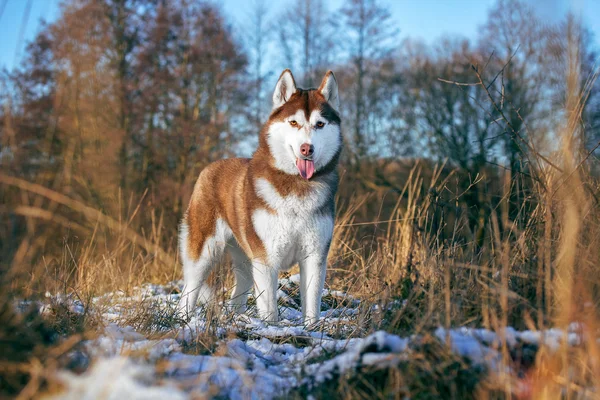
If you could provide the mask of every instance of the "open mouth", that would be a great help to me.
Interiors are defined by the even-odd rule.
[[[309,180],[313,175],[315,171],[314,162],[312,159],[297,158],[296,163],[296,165],[300,174],[304,179]]]

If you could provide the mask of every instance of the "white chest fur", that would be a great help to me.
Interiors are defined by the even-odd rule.
[[[289,195],[284,197],[280,195],[276,188],[267,180],[263,178],[260,178],[255,180],[255,186],[257,193],[272,209],[276,210],[278,214],[302,214],[313,213],[320,208],[329,200],[331,188],[325,183],[315,183],[314,187],[311,192],[303,196]]]
[[[315,186],[313,192],[301,197],[294,195],[282,197],[268,180],[260,178],[256,180],[255,185],[258,195],[276,212],[273,213],[261,208],[253,212],[252,219],[255,230],[265,247],[269,264],[274,268],[286,269],[302,259],[312,255],[324,255],[327,251],[327,247],[331,239],[333,230],[333,215],[323,214],[317,211],[326,204],[324,203],[330,200],[330,187],[325,184]]]

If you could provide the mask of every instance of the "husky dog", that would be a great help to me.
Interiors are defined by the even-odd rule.
[[[273,95],[273,108],[268,120],[260,132],[259,145],[252,158],[236,158],[217,161],[206,167],[199,175],[186,213],[180,227],[180,247],[185,284],[179,308],[190,316],[199,300],[206,303],[211,297],[211,291],[205,282],[213,266],[219,262],[226,250],[231,254],[236,282],[230,302],[237,312],[244,312],[248,294],[253,288],[260,317],[269,322],[278,322],[277,296],[278,272],[299,264],[303,320],[306,324],[319,320],[322,293],[326,272],[326,262],[334,226],[334,198],[338,184],[337,166],[342,146],[340,125],[338,87],[334,74],[329,70],[318,89],[299,89],[290,70],[284,70],[277,83]]]

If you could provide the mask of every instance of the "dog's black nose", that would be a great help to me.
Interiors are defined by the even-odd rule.
[[[300,146],[300,151],[303,156],[307,157],[312,156],[312,155],[314,152],[314,146],[311,144],[305,143]]]

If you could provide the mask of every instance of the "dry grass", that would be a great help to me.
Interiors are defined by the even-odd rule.
[[[353,215],[369,198],[354,199],[338,216],[329,263],[328,287],[343,290],[363,301],[364,313],[358,320],[354,335],[359,336],[377,328],[401,334],[425,333],[438,326],[481,326],[502,332],[502,327],[512,325],[518,328],[541,329],[551,326],[564,327],[575,320],[585,326],[587,339],[576,349],[565,348],[554,354],[538,350],[532,364],[523,370],[522,380],[515,382],[515,376],[482,377],[442,346],[424,343],[411,360],[401,360],[396,370],[361,370],[318,389],[320,394],[360,397],[398,397],[411,393],[416,398],[455,397],[494,398],[503,393],[514,393],[523,385],[538,398],[592,398],[588,388],[598,387],[598,347],[597,343],[600,230],[599,207],[594,198],[600,191],[597,180],[589,175],[569,150],[557,156],[564,171],[544,170],[544,185],[536,185],[532,211],[525,213],[520,223],[508,221],[502,208],[493,212],[487,225],[484,246],[469,241],[468,223],[452,215],[452,235],[448,237],[441,232],[448,227],[442,205],[461,195],[453,192],[446,198],[442,195],[451,176],[442,177],[436,172],[428,184],[424,186],[420,165],[415,165],[391,217],[387,222],[366,224],[354,222]],[[140,235],[125,223],[71,202],[55,193],[13,178],[2,177],[2,183],[63,203],[89,220],[79,232],[87,238],[75,248],[67,242],[60,257],[42,260],[25,274],[18,272],[21,252],[17,251],[12,271],[16,280],[7,285],[27,289],[19,293],[32,298],[47,291],[75,296],[84,306],[94,296],[109,292],[128,292],[146,282],[168,282],[180,277],[175,250],[163,251],[157,238],[164,237],[166,229],[157,218],[150,234]],[[42,338],[46,328],[70,338],[73,346],[83,333],[93,331],[97,319],[70,315],[58,305],[31,329],[24,318],[12,323],[42,335],[20,351],[21,360],[8,358],[9,365],[19,365],[12,381],[3,382],[3,390],[14,393],[20,387],[31,391],[31,382],[37,382],[37,390],[45,390],[44,373],[57,365],[49,343]],[[131,303],[124,322],[153,335],[178,322],[174,315],[143,301]],[[216,328],[220,322],[215,318],[211,329],[199,334],[186,350],[195,353],[208,353],[216,350]],[[28,218],[43,217],[42,208],[22,210]],[[515,359],[505,347],[504,353],[506,365],[514,365]],[[374,313],[367,311],[377,303],[386,313]],[[226,281],[232,281],[225,268],[219,268]],[[54,214],[47,217],[60,224],[60,218]],[[404,307],[395,307],[398,301],[404,301]],[[365,227],[376,233],[365,234]]]
[[[581,322],[585,328],[586,340],[576,349],[564,347],[559,353],[534,352],[533,361],[523,369],[519,379],[512,375],[483,378],[483,371],[475,373],[467,361],[457,358],[443,346],[424,340],[423,346],[413,350],[410,360],[399,360],[397,369],[356,371],[318,388],[316,394],[358,397],[399,397],[409,394],[416,398],[452,397],[492,398],[525,390],[535,394],[535,398],[592,398],[590,388],[598,387],[598,346],[597,342],[600,229],[599,208],[593,196],[600,192],[598,182],[564,154],[563,172],[545,170],[545,190],[538,186],[529,219],[520,224],[508,222],[502,209],[491,214],[484,247],[467,240],[468,223],[453,216],[452,236],[443,238],[442,230],[447,228],[440,203],[449,201],[441,198],[450,176],[442,178],[437,173],[425,187],[420,174],[421,166],[415,165],[389,222],[366,224],[353,222],[353,214],[368,198],[356,199],[338,216],[329,264],[328,286],[362,299],[364,310],[352,335],[361,336],[378,328],[401,334],[427,333],[436,326],[481,326],[502,332],[503,326],[512,325],[518,328],[541,329],[551,326],[565,327],[572,322]],[[76,248],[67,243],[60,258],[45,260],[28,274],[14,274],[26,282],[24,294],[34,297],[46,290],[73,296],[86,306],[92,297],[108,292],[127,293],[146,282],[168,282],[180,277],[175,251],[157,251],[159,243],[152,239],[164,235],[160,222],[148,237],[132,233],[132,229],[96,212],[90,222],[88,239]],[[85,312],[84,317],[72,315],[58,303],[50,313],[32,331],[39,332],[49,329],[71,339],[71,346],[85,333],[96,330],[97,319]],[[181,322],[171,313],[143,300],[132,302],[123,322],[149,334],[158,335]],[[36,380],[38,390],[46,390],[43,378],[48,368],[57,368],[58,357],[49,357],[54,342],[46,344],[41,338],[36,352],[28,348],[21,355],[26,360],[15,383],[3,383],[3,391]],[[200,354],[216,352],[216,330],[221,322],[215,317],[211,326],[186,347],[186,351]],[[504,363],[513,366],[520,361],[504,347]],[[225,266],[219,269],[220,281],[232,282]],[[382,313],[369,312],[374,303],[387,312]],[[365,228],[378,227],[377,234],[365,235]],[[15,326],[29,326],[20,318]]]

